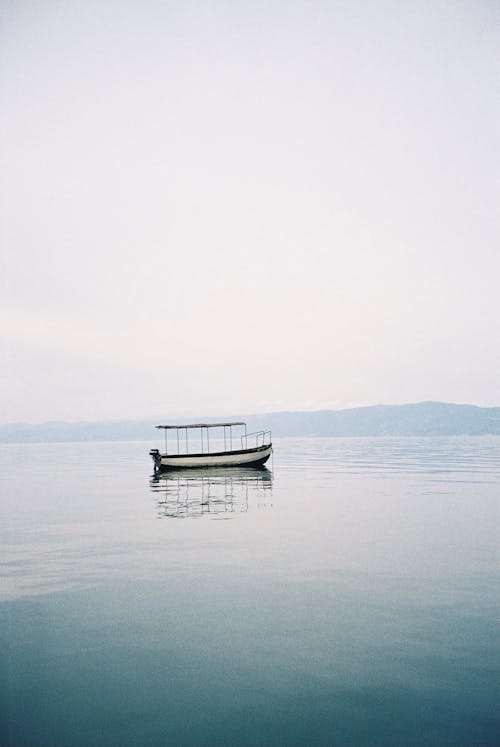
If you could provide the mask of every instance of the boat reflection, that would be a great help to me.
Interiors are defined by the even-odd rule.
[[[159,518],[194,518],[208,515],[212,518],[231,518],[232,515],[247,512],[250,503],[258,508],[269,508],[272,494],[272,472],[265,467],[236,467],[222,468],[213,468],[172,470],[154,475],[150,481],[151,489],[155,495]]]

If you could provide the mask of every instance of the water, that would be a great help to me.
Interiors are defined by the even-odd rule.
[[[240,470],[152,479],[146,443],[2,445],[0,452],[2,578],[0,610],[1,744],[10,747],[209,747],[420,746],[486,747],[498,744],[497,593],[498,504],[500,479],[500,437],[451,439],[276,439],[273,470]]]

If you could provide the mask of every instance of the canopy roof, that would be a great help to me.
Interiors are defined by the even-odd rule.
[[[246,425],[246,423],[241,421],[235,422],[228,422],[206,423],[187,424],[171,425],[170,424],[164,425],[157,425],[156,428],[165,429],[179,429],[206,428],[233,426]]]

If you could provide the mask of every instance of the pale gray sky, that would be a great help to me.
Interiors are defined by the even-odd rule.
[[[497,214],[498,128],[497,78],[498,4],[479,0],[310,1],[0,0],[1,16],[1,421],[151,417],[321,408],[434,399],[490,405],[500,405],[500,257]]]

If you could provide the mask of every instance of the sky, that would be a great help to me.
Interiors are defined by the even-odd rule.
[[[500,406],[500,245],[498,238],[498,4],[479,0],[265,0],[0,0],[0,341],[0,422],[173,417],[316,409],[435,400]]]

